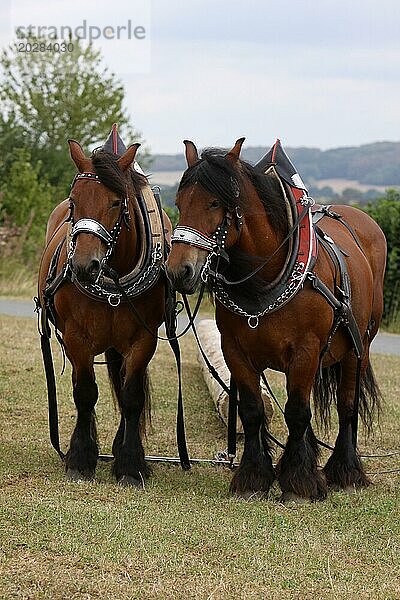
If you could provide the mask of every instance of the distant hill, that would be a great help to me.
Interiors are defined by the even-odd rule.
[[[400,185],[400,142],[379,142],[355,147],[343,147],[323,151],[317,148],[294,148],[286,147],[286,151],[304,180],[309,183],[327,179],[341,179],[356,180],[360,183],[368,185],[380,185],[387,186]],[[183,154],[173,155],[153,155],[153,161],[151,167],[152,172],[165,171],[183,171],[187,167]],[[248,147],[243,150],[242,157],[250,163],[255,163],[268,151],[270,147]]]

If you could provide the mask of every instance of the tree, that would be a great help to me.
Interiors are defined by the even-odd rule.
[[[70,52],[54,52],[50,51],[25,53],[18,52],[15,46],[10,46],[2,51],[0,58],[2,77],[0,84],[0,132],[8,128],[8,137],[14,140],[14,146],[28,148],[34,166],[41,161],[41,173],[55,186],[64,192],[74,173],[74,168],[69,158],[66,142],[68,138],[78,139],[86,150],[89,146],[102,145],[114,121],[119,123],[121,134],[130,143],[138,141],[140,137],[130,124],[128,114],[123,106],[124,90],[122,83],[102,63],[101,52],[90,45],[86,46],[79,40],[71,40],[74,49]],[[8,144],[5,135],[0,142],[0,152],[4,156],[4,144]],[[29,41],[48,44],[48,40],[30,37]]]
[[[43,245],[47,219],[49,214],[54,206],[54,190],[47,180],[40,175],[41,165],[39,161],[35,166],[31,166],[31,158],[28,150],[20,149],[15,151],[13,163],[10,169],[7,181],[0,186],[0,217],[2,222],[7,224],[11,228],[18,228],[18,240],[17,247],[13,248],[14,253],[26,261],[30,260]]]
[[[23,148],[27,146],[25,133],[22,127],[17,124],[13,115],[5,116],[0,113],[0,182],[4,182],[6,180],[12,164],[15,158],[15,148]]]

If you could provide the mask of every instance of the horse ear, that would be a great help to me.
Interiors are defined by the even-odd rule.
[[[70,155],[76,166],[81,173],[87,170],[87,166],[90,161],[85,155],[81,145],[75,140],[69,139],[68,142],[70,151]]]
[[[184,140],[185,148],[185,154],[188,167],[190,167],[197,163],[200,159],[199,158],[197,149],[194,143],[193,142],[188,140]]]
[[[226,158],[231,160],[235,160],[235,161],[239,159],[242,146],[245,140],[245,137],[243,137],[238,139],[235,143],[234,147],[226,154]]]
[[[140,143],[136,143],[134,144],[129,146],[125,153],[118,159],[118,163],[122,171],[126,171],[131,165],[134,162],[137,151],[141,144]]]

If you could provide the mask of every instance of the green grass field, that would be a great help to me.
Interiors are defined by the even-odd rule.
[[[156,465],[144,492],[120,488],[113,482],[109,465],[99,463],[95,483],[66,483],[62,466],[48,439],[46,393],[35,321],[0,317],[2,348],[0,379],[1,444],[0,457],[0,597],[31,599],[235,599],[298,599],[341,598],[400,599],[400,500],[399,481],[394,474],[371,475],[375,485],[357,494],[330,493],[326,502],[285,507],[278,502],[279,490],[275,486],[268,500],[249,502],[228,497],[230,472],[222,467],[196,466],[188,473],[175,466]],[[185,405],[189,448],[194,457],[210,457],[225,446],[225,430],[218,420],[199,372],[193,340],[187,337],[183,340]],[[175,432],[176,377],[173,359],[167,345],[161,343],[151,366],[153,394],[153,426],[146,443],[146,453],[176,455]],[[360,439],[361,450],[384,451],[399,449],[400,385],[400,358],[374,356],[373,364],[386,401],[379,429],[371,440]],[[100,391],[98,425],[102,450],[108,453],[118,422],[102,365],[97,368]],[[74,423],[74,407],[70,392],[70,369],[58,379],[61,431],[64,449]],[[396,458],[368,460],[367,467],[374,472],[397,467]],[[284,427],[279,414],[273,415],[272,432],[284,438]],[[273,373],[270,380],[282,400],[283,396],[282,376]],[[55,347],[56,369],[61,367],[59,352]]]

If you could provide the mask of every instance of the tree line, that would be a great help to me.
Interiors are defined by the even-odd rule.
[[[319,180],[339,178],[343,179],[354,180],[367,185],[382,185],[387,187],[400,185],[400,171],[398,167],[400,163],[400,142],[378,142],[354,147],[341,147],[323,151],[317,148],[308,148],[304,147],[296,148],[287,147],[286,150],[304,180],[317,186]],[[184,171],[185,163],[182,153],[175,155],[154,155],[153,171]],[[270,147],[245,147],[242,153],[243,159],[254,164],[268,151]]]

